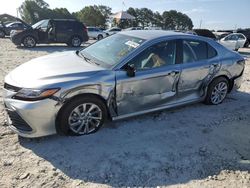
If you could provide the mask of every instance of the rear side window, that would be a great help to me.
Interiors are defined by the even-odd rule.
[[[208,51],[208,59],[212,58],[216,56],[217,56],[217,51],[212,47],[208,44],[207,43]]]
[[[70,21],[56,21],[56,26],[59,31],[63,31],[71,29],[76,30],[76,29],[80,29],[80,24],[76,23],[78,22]]]
[[[245,39],[245,37],[243,35],[239,34],[237,35],[239,39]]]
[[[215,57],[217,54],[216,50],[211,46],[207,43],[202,41],[190,40],[184,40],[183,43],[183,63],[189,63],[193,62],[198,61],[209,59]]]

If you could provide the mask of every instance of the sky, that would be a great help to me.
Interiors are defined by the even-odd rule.
[[[50,8],[62,8],[60,7],[66,8],[71,12],[80,11],[84,6],[93,5],[106,5],[112,8],[112,12],[117,12],[123,10],[125,10],[130,7],[139,8],[149,8],[154,11],[158,11],[161,13],[166,10],[176,10],[186,14],[192,19],[195,28],[200,28],[200,24],[202,28],[204,28],[217,30],[222,29],[249,28],[250,28],[250,0],[124,0],[124,5],[122,0],[45,0],[50,6]],[[13,15],[18,15],[16,9],[21,5],[24,0],[8,0],[1,3],[0,10],[0,14],[7,13]]]

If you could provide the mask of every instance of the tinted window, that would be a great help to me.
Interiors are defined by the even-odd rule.
[[[13,24],[9,27],[18,27],[18,24],[16,22],[15,24]]]
[[[187,40],[183,41],[183,63],[190,63],[195,61],[199,61],[212,58],[216,56],[217,55],[217,51],[211,46],[205,42],[201,41],[190,40]]]
[[[239,38],[235,35],[230,35],[226,37],[225,40],[237,40]]]
[[[193,52],[191,48],[188,44],[188,43],[184,41],[183,44],[183,63],[195,62],[194,61],[196,60]]]
[[[131,61],[130,60],[129,64],[133,64],[136,69],[138,70],[142,70],[154,68],[171,65],[175,64],[176,56],[176,42],[174,41],[166,41],[152,46],[148,48],[141,53]]]
[[[209,59],[215,57],[217,55],[217,51],[212,47],[208,44],[207,43],[208,51],[208,57]]]
[[[95,30],[93,29],[95,28],[88,28],[88,32],[89,30],[90,32]]]
[[[244,39],[246,38],[242,35],[239,34],[237,35],[239,39]]]
[[[65,31],[69,29],[75,29],[75,25],[74,22],[68,21],[57,21],[56,24],[57,29],[60,31]]]
[[[207,43],[200,41],[184,41],[184,43],[186,42],[191,48],[196,57],[197,60],[200,60],[207,59]]]

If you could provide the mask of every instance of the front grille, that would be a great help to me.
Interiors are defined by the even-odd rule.
[[[32,131],[32,129],[15,111],[12,111],[8,109],[6,109],[8,115],[11,121],[12,122],[10,122],[12,126],[13,126],[17,129],[23,131]]]
[[[4,84],[4,88],[7,90],[14,91],[12,92],[17,92],[23,88],[18,87],[5,83]]]

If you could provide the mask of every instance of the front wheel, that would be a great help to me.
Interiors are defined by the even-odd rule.
[[[36,46],[36,42],[35,38],[31,36],[28,36],[24,38],[23,41],[23,45],[28,48],[31,48]]]
[[[106,107],[103,102],[99,99],[95,97],[79,97],[69,102],[60,114],[59,121],[59,126],[60,130],[63,134],[84,135],[90,134],[96,132],[103,124],[107,118],[107,112]]]
[[[206,104],[217,105],[223,102],[223,101],[226,97],[227,94],[229,90],[229,84],[227,79],[223,77],[219,77],[211,82],[208,88],[207,95],[205,101]]]
[[[4,31],[0,30],[0,38],[4,38],[5,36],[5,35]]]

